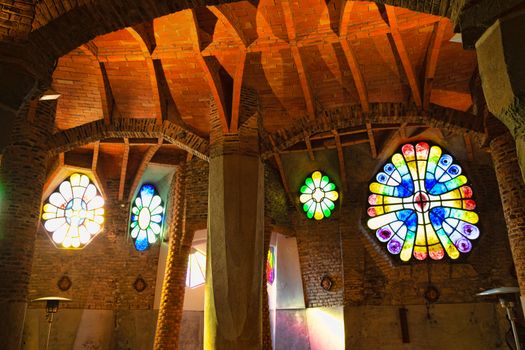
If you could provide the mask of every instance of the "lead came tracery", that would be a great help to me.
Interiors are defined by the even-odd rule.
[[[395,153],[370,185],[369,189],[371,193],[368,199],[370,206],[367,211],[369,218],[367,224],[381,243],[385,243],[388,251],[394,255],[398,255],[402,261],[407,262],[413,257],[419,260],[425,260],[429,255],[432,260],[442,260],[447,254],[450,259],[458,259],[462,253],[468,253],[472,248],[472,240],[479,238],[478,215],[473,211],[477,205],[472,198],[473,193],[466,176],[462,174],[462,169],[449,154],[444,154],[442,148],[435,145],[430,147],[428,143],[421,142],[416,144],[405,144],[399,153]]]

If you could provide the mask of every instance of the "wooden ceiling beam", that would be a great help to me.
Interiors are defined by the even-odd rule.
[[[370,122],[367,122],[366,125],[366,129],[370,145],[371,155],[374,160],[377,156],[377,148],[373,132],[372,127]]]
[[[447,24],[448,19],[441,19],[440,21],[434,24],[434,28],[431,40],[427,51],[425,72],[423,88],[423,106],[424,110],[428,110],[430,105],[430,101],[432,86],[437,66],[439,54]]]
[[[339,172],[344,191],[347,191],[348,187],[348,185],[346,175],[346,170],[344,158],[343,148],[341,142],[340,137],[337,131],[338,130],[332,130],[334,137],[337,150],[339,166]]]
[[[155,154],[162,145],[163,139],[159,138],[157,145],[150,146],[144,155],[138,168],[135,174],[135,176],[131,186],[129,190],[128,200],[131,201],[135,190],[139,183],[148,165]]]
[[[127,168],[129,157],[130,147],[128,138],[124,138],[124,152],[123,152],[121,168],[119,184],[118,199],[120,201],[122,201],[124,197],[125,185],[126,180]]]
[[[394,41],[394,45],[400,59],[406,75],[412,94],[412,96],[417,107],[422,108],[422,103],[420,90],[413,67],[411,63],[404,43],[402,37],[401,33],[398,27],[397,20],[395,12],[395,7],[386,5],[386,9],[390,27],[392,37]]]

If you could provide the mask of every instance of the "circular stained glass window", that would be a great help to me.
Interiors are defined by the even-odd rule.
[[[96,235],[102,231],[104,220],[104,200],[94,184],[90,181],[89,177],[83,174],[75,173],[70,176],[68,180],[63,181],[57,189],[52,193],[44,204],[42,218],[44,227],[51,237],[53,242],[60,248],[80,249],[86,246],[92,239]]]
[[[435,145],[431,147],[425,141],[415,144],[405,144],[399,153],[393,155],[390,162],[386,163],[369,187],[371,193],[368,199],[369,205],[367,226],[374,231],[378,240],[386,245],[387,250],[394,255],[398,255],[402,261],[407,262],[413,257],[419,260],[425,260],[429,255],[432,260],[441,260],[446,255],[452,259],[457,259],[463,253],[468,253],[472,248],[472,241],[478,238],[480,231],[476,225],[480,219],[474,210],[476,206],[471,187],[467,185],[467,177],[462,174],[462,168],[456,163],[451,155],[444,153],[441,147]]]
[[[150,245],[155,243],[158,239],[161,233],[164,219],[164,208],[162,200],[154,186],[150,184],[146,184],[141,187],[135,200],[133,203],[131,211],[130,235],[134,241],[135,248],[140,251],[148,249]]]
[[[336,186],[330,180],[328,176],[324,175],[319,171],[315,171],[312,175],[305,179],[304,185],[300,189],[301,194],[300,197],[300,201],[303,205],[303,209],[309,219],[314,218],[320,220],[326,217],[330,217],[335,207],[335,202],[338,198],[338,193],[336,190]]]

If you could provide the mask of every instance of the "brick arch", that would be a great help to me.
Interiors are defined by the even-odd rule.
[[[236,2],[241,0],[202,0],[198,2],[183,0],[140,0],[136,1],[112,0],[96,0],[83,3],[67,11],[71,6],[68,0],[54,0],[68,5],[57,6],[57,10],[61,8],[63,12],[57,12],[56,16],[47,23],[39,23],[40,27],[29,33],[28,38],[30,43],[42,57],[57,58],[63,55],[100,35],[142,23],[179,11],[200,6],[210,6]],[[414,11],[446,17],[456,17],[464,0],[371,0],[382,5],[386,4],[405,8]],[[252,5],[257,6],[259,0],[248,0]]]
[[[51,153],[55,153],[65,152],[84,145],[108,138],[161,138],[204,160],[208,160],[208,141],[169,121],[165,121],[161,124],[156,123],[156,119],[117,119],[108,125],[101,119],[96,121],[73,128],[62,131],[54,134],[48,143],[48,149]]]
[[[355,105],[318,112],[314,121],[307,116],[293,122],[290,127],[276,131],[270,135],[276,147],[271,146],[271,142],[267,136],[263,142],[263,158],[267,159],[272,156],[274,151],[280,152],[304,140],[305,135],[307,136],[336,129],[361,126],[370,123],[382,124],[387,123],[420,123],[447,130],[457,133],[469,133],[481,142],[484,134],[483,118],[479,118],[473,115],[455,110],[434,105],[430,107],[428,111],[423,112],[414,105],[408,105],[401,103],[376,103],[370,105],[369,113],[364,113],[360,105]]]

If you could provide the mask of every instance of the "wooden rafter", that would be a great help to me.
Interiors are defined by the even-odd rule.
[[[240,113],[240,105],[242,85],[245,65],[246,57],[246,50],[240,50],[240,56],[237,65],[238,65],[235,74],[233,78],[233,85],[232,108],[232,114],[229,129],[231,133],[236,133],[238,130],[239,119]]]
[[[331,130],[334,135],[335,142],[337,150],[339,165],[339,169],[341,181],[343,185],[343,189],[345,192],[348,188],[347,180],[346,175],[346,171],[344,157],[343,149],[338,131],[336,130]]]
[[[124,196],[126,177],[128,163],[130,147],[128,138],[124,138],[124,152],[122,158],[122,163],[121,168],[119,185],[118,200],[121,201],[123,200]]]
[[[135,176],[131,186],[129,189],[129,200],[131,201],[135,190],[139,183],[149,163],[157,151],[162,145],[163,139],[159,137],[157,145],[150,146],[144,155],[138,168],[135,174]]]
[[[96,141],[98,142],[95,142],[93,152],[91,170],[94,172],[96,172],[98,163],[99,153],[100,145],[100,141]]]
[[[370,145],[371,154],[372,158],[376,158],[377,156],[377,149],[375,140],[373,132],[371,123],[367,122],[366,124],[366,128],[369,141]]]
[[[182,12],[187,14],[189,22],[192,23],[190,33],[194,53],[195,57],[203,72],[216,105],[223,132],[228,132],[229,128],[227,115],[224,100],[224,94],[223,94],[219,76],[214,67],[209,66],[202,54],[199,33],[199,27],[195,9],[190,9],[192,10]]]
[[[433,81],[435,76],[439,54],[447,24],[448,19],[441,19],[440,21],[434,24],[434,29],[427,53],[426,60],[426,64],[424,80],[423,91],[423,109],[428,110],[430,104],[430,100]]]
[[[289,0],[281,0],[281,5],[283,12],[286,30],[288,35],[289,45],[297,72],[303,93],[304,96],[307,113],[310,118],[315,118],[315,104],[312,89],[307,77],[302,58],[296,40],[296,33],[291,9]]]
[[[417,107],[422,107],[422,103],[420,90],[413,67],[411,63],[405,46],[400,32],[398,27],[397,20],[395,13],[395,7],[390,6],[386,4],[386,9],[388,17],[390,28],[391,34],[394,41],[395,47],[399,56],[407,78],[412,94],[415,103]]]
[[[294,203],[288,184],[285,174],[281,158],[279,153],[276,147],[275,142],[271,136],[269,136],[269,139],[273,149],[273,153],[275,161],[277,165],[278,169],[284,189],[291,203]]]

